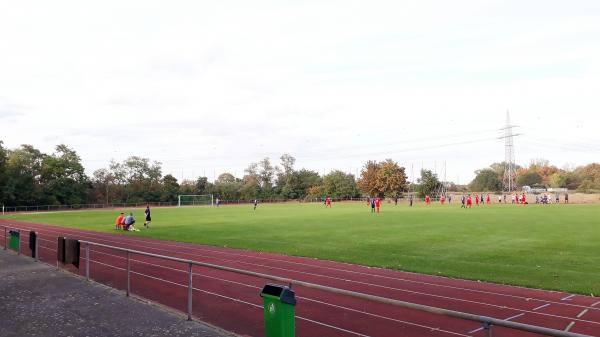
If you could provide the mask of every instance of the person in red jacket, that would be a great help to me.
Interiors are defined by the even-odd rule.
[[[375,201],[376,211],[378,213],[380,212],[381,200],[378,196]]]
[[[477,206],[479,206],[479,197],[476,193],[475,198],[476,207]]]
[[[430,199],[429,195],[426,195],[425,197],[425,201],[426,205],[429,205],[430,203]]]
[[[116,225],[115,229],[119,230],[122,229],[123,225],[124,215],[123,211],[119,216],[116,221]]]

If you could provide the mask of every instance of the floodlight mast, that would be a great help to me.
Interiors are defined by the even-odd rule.
[[[509,112],[507,109],[506,118],[506,126],[500,129],[504,131],[504,136],[498,138],[505,140],[505,159],[504,164],[503,187],[504,192],[512,192],[516,190],[516,169],[514,147],[514,143],[513,138],[521,134],[513,134],[513,128],[519,126],[515,125],[511,125]]]

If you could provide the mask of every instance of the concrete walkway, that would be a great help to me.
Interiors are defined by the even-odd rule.
[[[0,249],[0,337],[35,337],[61,336],[84,337],[141,336],[148,337],[153,336],[235,337],[235,335],[198,322],[188,322],[185,315],[167,310],[162,307],[144,302],[133,298],[128,298],[121,292],[62,271],[58,271],[50,266]]]

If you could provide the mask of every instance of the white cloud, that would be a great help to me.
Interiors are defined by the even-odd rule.
[[[600,143],[597,133],[599,103],[596,91],[600,84],[600,4],[589,1],[501,1],[353,1],[261,2],[225,1],[206,3],[187,1],[107,1],[93,4],[74,1],[0,3],[0,137],[10,148],[28,142],[48,152],[58,143],[67,143],[80,153],[90,171],[131,155],[143,155],[162,162],[166,172],[187,178],[205,173],[211,178],[226,169],[240,175],[247,164],[268,155],[275,159],[285,151],[298,157],[298,165],[324,172],[337,167],[355,173],[367,159],[392,158],[408,166],[440,169],[446,161],[449,179],[468,182],[474,170],[504,158],[502,141],[490,140],[500,132],[477,132],[501,127],[507,107],[515,123],[521,125],[523,135],[516,140],[517,159],[521,165],[542,155],[557,165],[597,161]]]

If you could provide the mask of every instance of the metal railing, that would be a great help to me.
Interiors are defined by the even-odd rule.
[[[126,296],[131,295],[131,286],[130,281],[131,267],[130,258],[131,254],[135,254],[187,264],[188,281],[187,310],[188,321],[192,319],[193,275],[193,266],[205,267],[284,283],[291,285],[297,285],[305,287],[380,303],[456,318],[480,323],[487,336],[492,337],[492,327],[496,326],[555,337],[593,337],[591,336],[569,332],[489,317],[429,306],[398,300],[337,288],[266,274],[208,263],[157,254],[119,247],[79,239],[80,243],[85,244],[86,258],[86,279],[90,279],[89,257],[90,251],[90,246],[102,247],[119,251],[126,253],[127,267],[126,266],[127,277]]]

